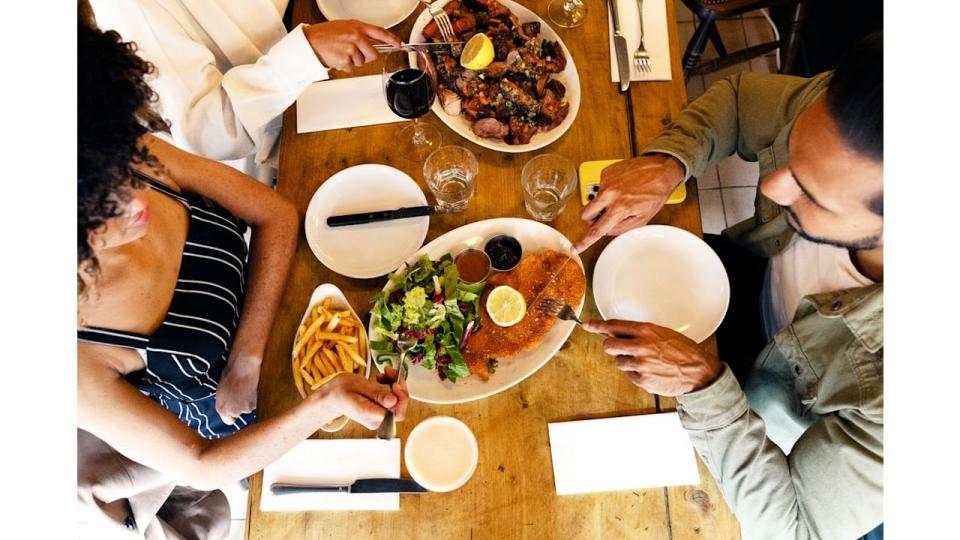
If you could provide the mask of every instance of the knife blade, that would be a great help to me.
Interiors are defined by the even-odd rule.
[[[447,211],[436,206],[418,206],[416,207],[407,207],[391,210],[376,211],[334,216],[328,216],[326,222],[329,227],[339,227],[364,224],[368,223],[425,216],[446,213]]]
[[[320,492],[337,493],[425,493],[430,491],[411,479],[360,479],[348,485],[313,485],[278,483],[271,484],[270,490],[273,495],[281,495],[301,493],[316,493]]]
[[[620,91],[624,92],[629,88],[630,82],[630,67],[629,56],[626,38],[622,32],[620,22],[617,4],[618,0],[608,0],[610,5],[613,19],[613,40],[620,82]]]

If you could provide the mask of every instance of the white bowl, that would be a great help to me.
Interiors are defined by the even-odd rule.
[[[472,476],[478,463],[479,451],[476,439],[469,427],[458,419],[448,416],[435,416],[422,421],[412,430],[407,439],[404,451],[404,460],[411,477],[424,487],[435,492],[443,492],[452,491],[464,485]],[[423,472],[417,468],[418,458],[411,453],[417,451],[418,445],[427,444],[419,441],[431,427],[436,428],[442,425],[451,428],[465,436],[462,442],[462,447],[456,448],[447,447],[442,440],[431,441],[431,445],[423,447],[423,451],[430,452],[426,457],[434,464],[441,462],[445,457],[458,450],[468,452],[466,462],[470,464],[461,471],[456,471],[456,480],[443,484],[433,483]]]
[[[604,319],[620,319],[654,323],[677,331],[699,343],[711,335],[722,322],[729,304],[730,288],[727,274],[718,256],[704,241],[687,231],[675,227],[660,225],[651,225],[632,230],[619,236],[610,243],[599,257],[593,274],[593,293],[599,311]]]
[[[359,324],[361,333],[366,334],[366,330],[362,321],[349,303],[342,291],[335,285],[327,283],[317,287],[312,294],[309,303],[299,324],[303,325],[307,320],[311,310],[317,305],[323,303],[327,298],[331,299],[331,308],[341,310],[348,309]],[[345,416],[341,416],[324,425],[320,429],[327,432],[340,431],[350,420]],[[366,363],[364,377],[369,378],[372,360],[370,349],[367,346]],[[291,359],[296,346],[296,340],[291,348]]]

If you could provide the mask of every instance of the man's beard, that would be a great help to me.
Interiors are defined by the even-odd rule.
[[[829,245],[845,249],[860,250],[865,250],[877,248],[880,244],[880,234],[876,235],[865,237],[852,241],[840,241],[832,239],[812,236],[803,230],[802,224],[796,213],[790,207],[784,207],[786,211],[792,219],[787,220],[788,224],[803,238],[812,242]]]

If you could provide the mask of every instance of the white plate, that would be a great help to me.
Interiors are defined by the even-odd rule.
[[[455,383],[440,380],[436,371],[425,369],[419,366],[411,366],[407,380],[410,397],[423,402],[442,404],[460,403],[481,399],[505,390],[520,382],[534,373],[550,360],[565,342],[576,324],[569,321],[559,321],[549,332],[536,350],[524,352],[511,359],[500,362],[495,373],[485,382],[474,376],[461,379]],[[531,220],[515,218],[497,218],[469,224],[444,234],[425,246],[406,262],[413,264],[423,253],[435,260],[448,253],[454,254],[469,247],[482,249],[486,240],[499,234],[507,234],[519,239],[525,254],[548,249],[566,252],[571,252],[571,243],[561,233],[545,224]],[[381,339],[379,335],[373,328],[372,320],[368,327],[370,341]],[[572,258],[582,270],[583,264],[578,255]],[[583,302],[582,298],[575,308],[579,315]],[[389,281],[384,290],[390,287]]]
[[[328,298],[331,300],[330,307],[336,310],[342,310],[347,309],[357,321],[361,323],[361,331],[366,332],[363,328],[363,324],[359,317],[342,292],[336,285],[330,284],[322,284],[315,289],[301,320],[300,325],[305,324],[310,313],[314,306],[319,305]],[[328,432],[334,432],[343,428],[348,422],[347,416],[341,416],[322,426],[321,429]],[[368,346],[366,358],[366,367],[364,373],[364,378],[369,378],[371,367],[371,354]],[[291,359],[296,347],[296,341],[292,344],[291,355]]]
[[[429,225],[429,216],[336,228],[327,227],[326,220],[329,216],[425,205],[427,200],[415,181],[403,172],[388,166],[377,164],[362,164],[339,171],[324,182],[314,194],[307,209],[304,226],[309,246],[320,262],[338,274],[355,278],[372,278],[382,276],[395,269],[423,244]]]
[[[559,42],[567,59],[566,69],[559,74],[551,75],[551,79],[558,79],[566,88],[566,98],[570,106],[568,114],[561,124],[552,130],[534,135],[529,143],[524,145],[510,145],[499,139],[492,139],[480,137],[473,133],[470,122],[462,116],[452,116],[443,111],[439,98],[435,101],[432,110],[446,125],[463,137],[483,147],[507,153],[520,153],[535,150],[551,144],[558,139],[570,128],[579,111],[581,93],[579,77],[572,55],[558,35],[545,21],[524,6],[510,0],[500,0],[501,4],[508,8],[517,16],[521,23],[541,22],[541,31],[539,36],[547,40]],[[431,20],[428,12],[424,10],[415,22],[408,41],[412,43],[424,42],[423,29]],[[437,4],[444,5],[450,0],[437,0]]]
[[[417,7],[419,0],[316,0],[319,9],[327,20],[354,19],[385,28],[389,28],[405,20]]]
[[[650,322],[676,330],[699,343],[711,335],[722,321],[729,303],[730,289],[727,274],[719,258],[707,244],[696,236],[682,229],[661,225],[651,225],[627,232],[613,240],[601,254],[594,269],[593,282],[594,299],[603,318]]]

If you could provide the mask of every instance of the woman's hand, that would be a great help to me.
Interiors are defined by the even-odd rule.
[[[358,374],[341,374],[322,386],[320,391],[316,393],[324,404],[324,408],[337,416],[344,415],[372,430],[377,428],[382,421],[387,409],[392,409],[397,420],[403,420],[409,397],[405,382],[401,379],[394,383],[392,389],[384,384],[396,379],[396,370],[388,367],[386,373],[378,376],[378,381],[382,384],[375,384]]]
[[[635,385],[651,393],[666,396],[677,396],[701,389],[709,385],[720,375],[721,365],[718,359],[704,350],[696,343],[680,333],[654,324],[617,320],[602,321],[587,321],[582,325],[585,330],[607,336],[603,343],[604,352],[615,357],[616,367],[624,372]]]
[[[574,248],[578,252],[584,251],[605,235],[618,235],[648,223],[662,207],[671,193],[684,179],[684,167],[678,159],[666,155],[645,155],[616,163],[604,169],[602,173],[599,194],[582,210],[581,219],[591,224],[587,232]]]
[[[336,20],[309,25],[304,32],[307,39],[321,63],[328,68],[349,72],[377,58],[378,54],[373,45],[377,42],[382,42],[398,47],[402,44],[400,39],[390,32],[380,27],[354,20]]]
[[[216,410],[225,424],[232,425],[238,416],[255,410],[257,405],[257,390],[260,372],[261,359],[252,357],[242,357],[231,355],[223,371],[216,395]]]

